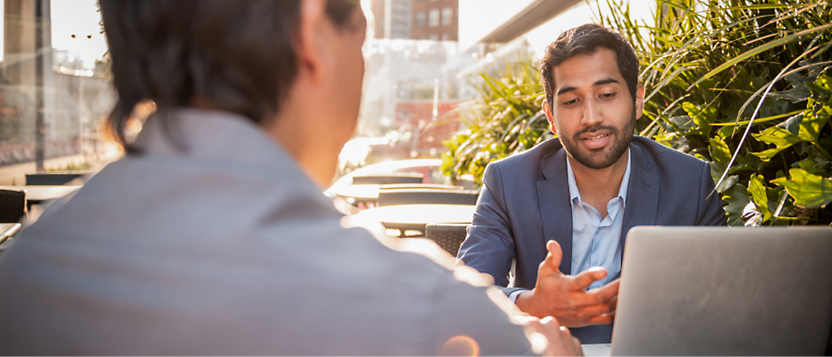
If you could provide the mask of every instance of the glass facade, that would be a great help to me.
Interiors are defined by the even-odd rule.
[[[92,33],[52,33],[52,5],[50,0],[4,0],[3,5],[3,57],[0,66],[0,184],[11,184],[9,175],[2,168],[27,163],[34,163],[34,171],[56,170],[62,167],[49,167],[50,159],[71,158],[74,163],[91,163],[100,159],[105,152],[114,148],[103,141],[101,128],[116,99],[110,83],[106,61],[101,53],[101,60],[94,63],[85,63],[73,52],[53,48],[53,36],[61,36],[60,40],[76,41],[80,44],[93,38]],[[100,26],[96,21],[92,26],[99,30],[94,34],[100,37]],[[64,162],[63,169],[70,165]],[[93,6],[89,11],[96,11]]]

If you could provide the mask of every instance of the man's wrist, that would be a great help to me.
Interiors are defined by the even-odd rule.
[[[510,293],[508,297],[512,304],[516,304],[517,297],[523,292],[528,290],[523,289],[519,289]]]
[[[533,308],[534,289],[530,290],[525,290],[521,291],[515,298],[515,306],[522,311],[531,315],[541,318],[543,316],[539,316],[535,312]]]

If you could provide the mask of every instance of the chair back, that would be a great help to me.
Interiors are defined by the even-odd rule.
[[[85,172],[78,173],[78,172],[73,173],[65,172],[50,172],[48,173],[44,173],[26,174],[26,185],[63,185],[68,183],[73,180],[86,174]]]
[[[432,240],[454,257],[456,257],[461,245],[466,237],[466,229],[468,225],[464,224],[428,224],[426,227],[426,238]]]
[[[385,189],[379,191],[378,202],[378,206],[385,206],[415,204],[444,204],[467,205],[475,205],[478,197],[478,192],[474,191],[458,190],[430,189]]]
[[[464,190],[465,188],[458,186],[438,184],[412,183],[406,184],[388,184],[380,185],[380,190],[403,189],[423,189],[446,190]]]
[[[353,177],[353,184],[412,184],[416,183],[421,184],[423,181],[423,174],[419,173],[385,173],[385,174],[358,176]]]
[[[17,223],[26,212],[26,196],[24,191],[10,190],[0,190],[0,223]]]

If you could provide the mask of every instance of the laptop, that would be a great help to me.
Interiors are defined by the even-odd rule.
[[[627,235],[611,350],[611,355],[822,355],[826,348],[832,324],[832,227],[781,227],[759,228],[699,227],[634,227]]]

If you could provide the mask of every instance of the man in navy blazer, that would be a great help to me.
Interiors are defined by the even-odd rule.
[[[484,173],[482,191],[468,235],[458,254],[465,264],[493,277],[520,309],[534,316],[554,316],[584,343],[610,343],[625,237],[629,229],[637,225],[725,225],[725,214],[711,178],[709,165],[689,155],[673,150],[644,137],[634,136],[635,121],[642,116],[644,89],[637,81],[638,61],[632,48],[620,34],[595,24],[586,24],[565,32],[547,50],[541,65],[541,74],[546,96],[543,106],[553,132],[559,136],[518,155],[489,164]],[[513,261],[515,265],[512,282],[508,277]]]

